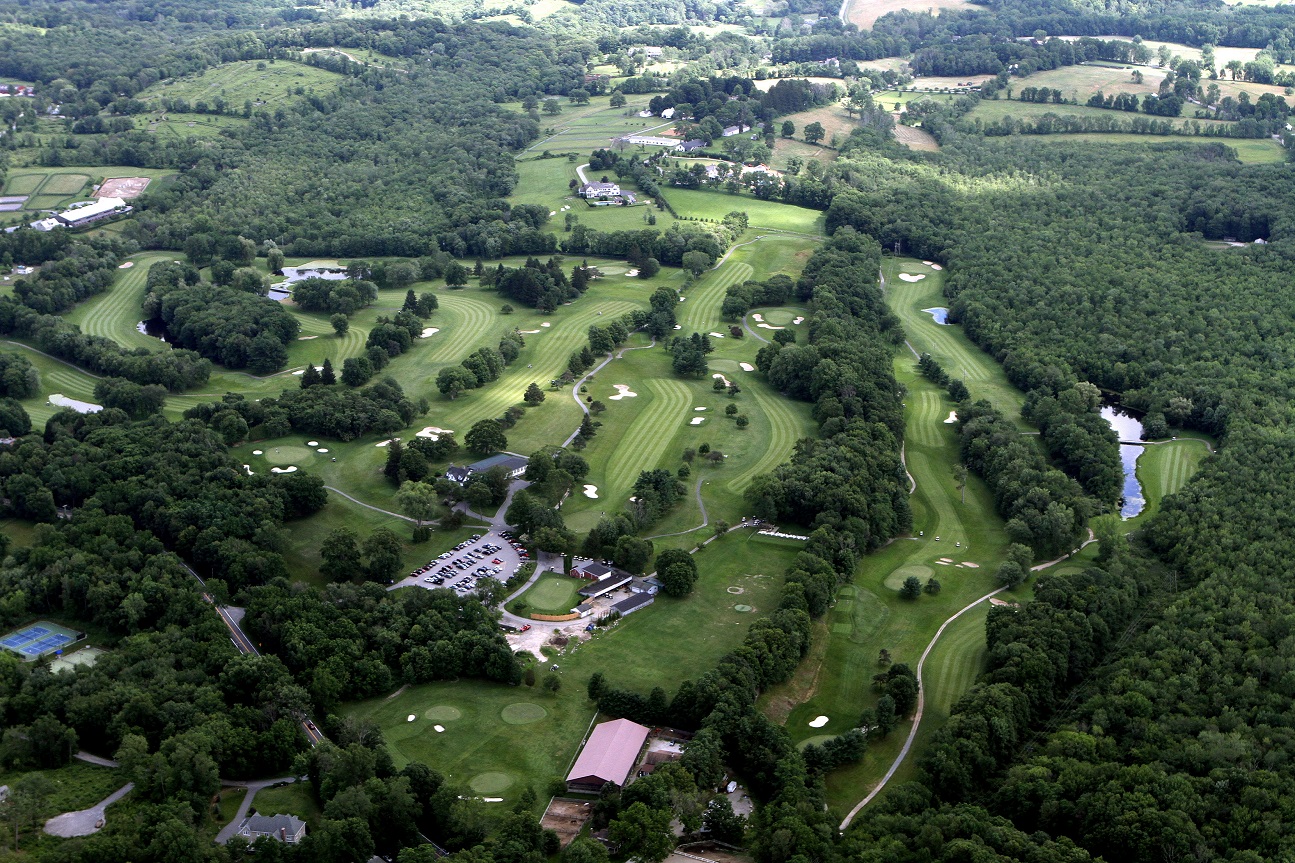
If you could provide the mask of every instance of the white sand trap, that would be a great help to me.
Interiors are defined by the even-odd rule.
[[[301,336],[296,340],[313,340],[319,337],[316,335],[309,335],[305,336]]]
[[[935,562],[939,565],[946,565],[946,566],[951,564],[951,561],[944,560],[940,560]]]
[[[300,376],[304,375],[305,368],[292,372],[293,376]],[[315,366],[316,371],[322,371],[323,367],[321,366]]]
[[[962,561],[961,565],[968,568],[980,568],[980,565],[976,563],[967,561]]]
[[[128,261],[119,265],[117,269],[128,269],[134,267],[134,262]]]
[[[958,419],[956,411],[950,411],[949,417],[942,421],[946,424],[951,424],[956,423]]]
[[[705,420],[705,417],[695,417],[690,420],[690,425],[694,425],[694,426],[702,424]]]
[[[799,325],[805,320],[804,316],[796,316],[792,322],[793,325]]]
[[[426,338],[439,332],[439,328],[433,327],[428,327],[423,329],[421,333],[420,338]]]
[[[939,559],[938,562],[949,564],[953,563],[951,558],[944,557]]]
[[[744,362],[740,362],[739,365],[742,370],[747,372],[751,372],[755,370],[754,366],[748,363]]]
[[[931,269],[937,271],[941,271],[942,269],[941,265],[934,263],[930,264]]]
[[[922,263],[928,267],[933,265],[933,261],[923,260]]]
[[[758,313],[751,314],[754,321],[761,322],[764,320],[762,314]]]
[[[551,327],[551,323],[547,322],[542,322],[539,326],[543,328],[547,328]]]
[[[631,268],[625,273],[626,277],[637,277],[639,273],[638,268]]]
[[[549,215],[552,216],[554,216],[558,213],[555,211],[550,211]]]
[[[251,454],[255,456],[259,456],[263,455],[263,451],[258,449],[259,450],[253,450]]]
[[[723,381],[725,386],[729,386],[731,382],[721,373],[715,373],[711,376],[714,378]]]
[[[765,323],[757,323],[757,327],[772,330],[781,330],[786,328],[782,326],[776,326]]]
[[[678,302],[683,303],[686,299],[686,297],[682,296],[678,297]]]
[[[244,467],[248,475],[250,476],[254,475],[250,465],[244,464]]]
[[[699,412],[708,410],[708,408],[703,406],[698,406],[700,407],[695,407],[694,410]]]
[[[500,797],[483,797],[482,800],[487,803],[494,803],[503,802],[504,798]]]
[[[609,397],[610,400],[620,400],[626,398],[636,397],[637,393],[633,392],[627,385],[619,384],[614,384],[614,388],[618,391],[617,394]]]
[[[829,721],[829,717],[825,715],[820,715],[808,723],[809,726],[813,728],[820,728],[826,725]]]
[[[414,714],[410,714],[407,718],[407,722],[414,722],[416,719],[416,715]]]
[[[708,335],[715,338],[726,338],[723,334],[716,332],[709,332]]]
[[[378,442],[374,445],[377,447],[387,447],[392,443],[401,439],[399,438],[390,439]]]
[[[537,334],[542,331],[538,329],[534,329],[532,330],[519,330],[520,333],[525,334]]]
[[[674,328],[676,330],[681,330],[683,326],[676,324]]]
[[[433,726],[434,730],[438,733],[443,733],[446,729],[441,725],[438,724]]]
[[[320,445],[318,441],[312,440],[313,441],[308,441],[306,445],[312,447],[317,447]]]
[[[454,430],[445,429],[434,426],[428,426],[416,433],[417,437],[429,438],[434,441],[438,441],[441,434],[452,434]]]
[[[285,468],[272,467],[270,472],[276,474],[291,473],[295,472],[299,469],[295,466],[289,466]]]
[[[321,453],[327,453],[329,452],[328,448],[320,447],[318,449],[317,447],[317,452]]]
[[[918,282],[926,278],[926,274],[916,274],[900,273],[899,278],[904,281],[912,283],[914,282]]]
[[[594,499],[598,499],[597,487],[594,485],[586,484],[583,491],[584,495],[588,498]]]

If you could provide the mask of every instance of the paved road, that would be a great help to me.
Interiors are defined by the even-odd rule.
[[[516,492],[531,485],[529,481],[515,479],[510,483],[507,495],[504,501],[497,510],[495,516],[486,516],[470,510],[466,501],[461,501],[455,504],[453,508],[463,513],[470,518],[489,524],[492,530],[507,529],[511,530],[512,526],[506,523],[505,516]]]
[[[44,832],[50,835],[65,838],[86,836],[98,832],[103,826],[106,820],[106,808],[121,799],[133,789],[133,783],[127,783],[121,788],[91,808],[62,814],[49,819],[44,826]]]
[[[234,817],[217,833],[216,843],[224,845],[236,835],[238,828],[246,817],[256,793],[267,787],[280,784],[289,784],[297,781],[296,777],[280,777],[280,778],[261,780],[250,782],[226,783],[235,787],[245,787],[247,791]]]
[[[98,756],[85,751],[80,751],[75,754],[75,758],[84,762],[99,766],[114,768],[119,767],[118,763],[112,760]]]
[[[656,338],[652,337],[650,344],[646,346],[623,348],[613,354],[609,354],[603,361],[575,382],[572,387],[571,393],[573,398],[584,414],[589,414],[589,410],[585,403],[580,396],[580,388],[589,378],[602,369],[615,358],[623,358],[624,353],[635,350],[649,349],[656,346]],[[564,443],[564,447],[569,447],[579,433],[578,426]]]
[[[699,526],[681,531],[647,537],[645,537],[649,540],[684,535],[707,527],[709,523],[708,514],[703,501],[701,491],[703,479],[699,477],[694,489],[695,498],[702,515],[702,522]]]
[[[746,331],[746,332],[759,341],[768,344],[770,340],[758,334],[750,326],[747,319],[747,315],[744,315],[742,321],[743,327]]]

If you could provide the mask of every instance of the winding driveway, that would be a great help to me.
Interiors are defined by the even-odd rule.
[[[106,822],[106,808],[128,794],[135,786],[130,782],[94,806],[84,810],[66,813],[51,818],[44,824],[44,832],[50,835],[63,838],[87,836],[98,832]]]

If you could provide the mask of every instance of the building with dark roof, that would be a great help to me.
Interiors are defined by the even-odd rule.
[[[451,465],[447,470],[444,477],[460,485],[464,484],[471,475],[472,471],[467,467],[460,467]]]
[[[287,844],[298,844],[306,836],[306,826],[303,821],[292,815],[277,814],[272,816],[255,815],[245,819],[239,826],[238,835],[251,842],[265,835]]]
[[[612,605],[610,611],[618,613],[624,617],[653,603],[656,595],[647,593],[635,593],[628,597],[617,602]]]
[[[599,561],[591,560],[575,561],[569,573],[571,577],[594,581],[602,579],[614,571],[613,567]]]
[[[597,580],[592,582],[579,590],[577,594],[585,599],[593,599],[604,595],[612,591],[630,584],[634,577],[628,573],[613,570]]]
[[[566,779],[568,790],[574,792],[597,793],[608,783],[623,787],[636,763],[649,733],[648,728],[625,718],[602,723],[595,727]]]
[[[473,474],[485,472],[496,466],[504,467],[510,477],[517,477],[524,473],[528,463],[528,458],[509,453],[496,453],[496,454],[469,465],[468,470]]]

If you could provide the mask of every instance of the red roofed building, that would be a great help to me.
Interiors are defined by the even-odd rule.
[[[650,729],[626,719],[619,719],[597,725],[582,750],[566,780],[568,791],[574,792],[597,793],[609,782],[623,787],[637,761]]]

